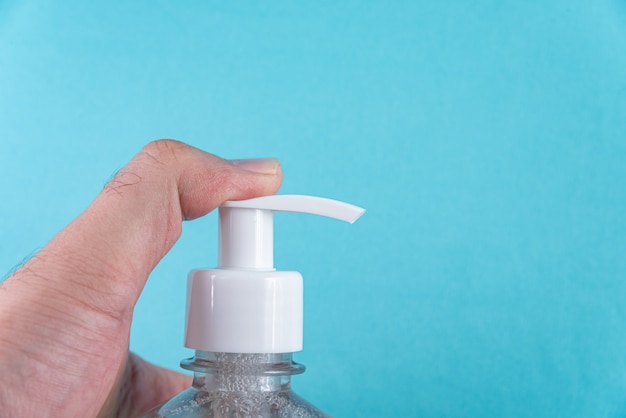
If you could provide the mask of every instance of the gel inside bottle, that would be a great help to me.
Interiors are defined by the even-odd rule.
[[[194,357],[181,362],[181,367],[195,372],[192,387],[140,416],[145,418],[256,417],[330,417],[326,413],[300,397],[291,388],[291,375],[303,373],[305,367],[292,361],[292,353],[302,350],[302,276],[296,271],[275,271],[273,264],[273,212],[281,211],[315,214],[334,218],[352,223],[364,213],[364,209],[346,203],[318,197],[298,195],[276,195],[241,201],[227,202],[219,208],[220,229],[219,238],[219,265],[218,269],[190,271],[188,281],[185,347],[196,349]]]

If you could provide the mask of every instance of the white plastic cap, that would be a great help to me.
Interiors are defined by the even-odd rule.
[[[195,270],[189,273],[187,306],[186,347],[198,350],[239,353],[283,353],[302,350],[302,276],[296,272],[278,272],[273,269],[273,212],[280,211],[317,214],[353,223],[364,213],[364,209],[343,202],[319,197],[299,195],[276,195],[240,201],[227,202],[219,208],[220,227],[219,238],[219,268],[212,270]]]

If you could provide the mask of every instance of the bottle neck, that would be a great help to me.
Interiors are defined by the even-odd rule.
[[[290,389],[290,375],[303,373],[306,369],[303,365],[293,362],[291,353],[228,353],[197,350],[194,357],[181,361],[181,368],[194,371],[194,379],[193,386],[208,391],[248,392],[252,391],[265,392],[284,390]]]

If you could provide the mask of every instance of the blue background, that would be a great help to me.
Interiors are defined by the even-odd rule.
[[[90,202],[110,177],[150,139],[174,137],[227,158],[278,156],[286,172],[282,193],[305,193],[342,199],[369,209],[354,226],[312,216],[278,215],[276,223],[276,267],[301,271],[305,278],[305,350],[295,358],[309,367],[307,373],[294,379],[294,389],[335,416],[518,417],[601,417],[626,415],[626,15],[624,1],[537,1],[285,2],[57,2],[0,0],[0,220],[0,267],[6,271],[43,245]],[[186,273],[192,268],[216,265],[216,216],[185,223],[182,239],[155,270],[137,306],[131,348],[155,363],[173,368],[192,352],[182,347]]]

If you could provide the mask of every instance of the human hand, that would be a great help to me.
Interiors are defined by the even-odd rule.
[[[275,193],[282,182],[282,171],[277,160],[239,160],[230,162],[175,141],[161,140],[149,144],[114,177],[86,210],[0,286],[0,417],[56,417],[135,416],[190,386],[191,378],[150,364],[129,352],[129,334],[134,306],[151,271],[181,235],[182,221],[203,216],[227,200],[240,200]]]

